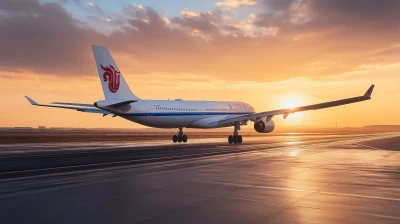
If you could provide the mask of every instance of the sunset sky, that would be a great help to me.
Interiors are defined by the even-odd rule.
[[[59,101],[90,103],[104,99],[91,48],[92,44],[104,45],[108,47],[134,93],[144,99],[228,100],[249,102],[258,112],[315,103],[362,95],[372,83],[376,85],[371,101],[334,108],[300,113],[283,120],[281,116],[274,119],[278,126],[302,125],[321,126],[361,126],[379,124],[400,124],[400,20],[400,1],[394,0],[165,0],[123,0],[119,1],[101,0],[96,1],[72,0],[0,0],[0,91],[2,103],[0,114],[0,126],[96,127],[115,128],[137,128],[142,126],[122,119],[53,108],[32,107],[23,96],[28,95],[40,103]]]

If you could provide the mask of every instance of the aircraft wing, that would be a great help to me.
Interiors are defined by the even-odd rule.
[[[82,112],[93,113],[103,114],[103,116],[110,114],[112,114],[110,112],[96,108],[91,104],[70,103],[55,102],[51,104],[55,104],[54,105],[44,104],[39,104],[28,96],[25,96],[30,103],[35,106],[52,107],[56,108],[69,109],[78,111]],[[56,104],[60,104],[59,105],[55,105]]]
[[[244,115],[212,122],[211,123],[225,124],[239,122],[245,122],[249,120],[253,121],[257,121],[263,117],[267,117],[271,118],[276,115],[280,115],[282,114],[285,118],[291,113],[299,112],[303,111],[314,110],[322,109],[332,107],[359,102],[371,99],[371,95],[375,85],[371,85],[370,87],[364,95],[355,97],[349,98],[333,101],[310,105],[293,108],[289,108],[270,111],[263,112]]]

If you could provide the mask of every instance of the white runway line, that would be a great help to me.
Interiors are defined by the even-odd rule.
[[[246,184],[239,184],[226,182],[212,181],[201,181],[191,180],[194,182],[214,184],[220,184],[229,186],[244,187],[251,187],[264,189],[268,189],[286,191],[304,192],[311,193],[323,194],[328,195],[332,195],[350,197],[363,198],[370,199],[374,199],[392,201],[400,201],[400,198],[393,198],[374,196],[366,195],[352,194],[340,193],[321,191],[316,191],[299,189],[291,188],[286,188],[267,186],[257,186]]]

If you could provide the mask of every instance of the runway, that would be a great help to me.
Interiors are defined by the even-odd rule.
[[[400,223],[400,133],[385,134],[333,135],[288,135],[245,138],[243,145],[228,145],[225,139],[196,139],[187,144],[172,144],[164,140],[131,142],[54,143],[0,145],[0,223],[228,223]]]

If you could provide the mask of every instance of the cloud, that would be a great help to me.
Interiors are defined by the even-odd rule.
[[[257,15],[254,24],[259,27],[278,27],[280,38],[290,38],[294,40],[311,41],[323,41],[327,50],[346,52],[354,51],[365,52],[373,49],[387,47],[397,42],[400,25],[399,21],[400,19],[400,1],[385,0],[381,1],[373,0],[357,0],[353,1],[339,0],[286,0],[282,1],[274,0],[261,0],[261,4],[265,8],[264,12]]]
[[[49,76],[63,76],[75,79],[84,76],[93,76],[97,74],[90,46],[94,44],[105,45],[111,50],[124,74],[171,74],[178,79],[186,74],[205,74],[209,77],[224,80],[266,82],[305,76],[314,79],[357,70],[359,66],[367,64],[393,63],[400,55],[397,46],[399,38],[399,3],[383,0],[384,5],[375,5],[376,1],[355,1],[359,4],[343,1],[259,0],[258,4],[262,7],[262,13],[250,14],[246,20],[238,22],[225,17],[234,15],[218,8],[207,12],[195,12],[188,9],[182,10],[182,15],[169,18],[152,8],[140,5],[127,5],[122,7],[122,12],[119,16],[111,15],[97,10],[86,16],[96,23],[96,31],[85,22],[74,17],[58,3],[42,3],[38,1],[2,0],[0,4],[0,28],[2,32],[2,40],[0,44],[0,70],[15,71],[26,71]],[[19,73],[15,76],[22,76],[26,73]]]
[[[218,26],[223,20],[222,15],[222,11],[218,10],[215,10],[204,13],[198,13],[185,9],[182,12],[182,16],[176,17],[171,18],[171,23],[177,24],[181,26],[182,28],[187,29],[191,32],[194,31],[199,31],[206,34],[210,34],[214,32],[219,32],[219,30]]]
[[[355,1],[340,0],[260,0],[261,5],[264,7],[264,12],[258,15],[257,25],[262,26],[268,26],[272,23],[278,23],[282,26],[286,25],[289,30],[294,28],[289,26],[294,24],[293,17],[308,17],[306,21],[296,28],[305,30],[308,29],[318,31],[329,29],[337,27],[342,27],[352,29],[359,27],[372,29],[380,26],[383,28],[391,26],[398,26],[400,3],[399,1],[387,0],[377,1],[379,0],[353,0]]]
[[[105,12],[97,5],[92,2],[88,2],[88,10],[89,10],[95,13],[99,13],[104,14]]]
[[[145,17],[146,13],[146,9],[141,5],[133,4],[129,4],[131,5],[123,6],[123,12],[128,15],[135,18],[140,18]]]
[[[181,14],[186,17],[195,17],[200,16],[200,14],[189,9],[186,9],[186,8],[182,10]]]
[[[224,0],[220,2],[217,2],[216,5],[219,6],[226,6],[236,8],[242,6],[252,6],[256,5],[257,2],[254,0]]]
[[[81,2],[80,0],[57,0],[61,3],[67,3],[72,2],[78,4],[82,3]]]
[[[2,31],[2,41],[0,43],[0,68],[29,70],[41,73],[51,73],[60,74],[71,73],[74,69],[76,74],[81,74],[88,71],[83,64],[88,61],[81,56],[87,54],[81,49],[90,49],[91,39],[103,39],[102,35],[87,28],[84,25],[73,19],[69,13],[57,3],[47,3],[42,5],[37,1],[5,0],[0,2],[0,7],[3,13],[0,16],[0,28]]]

